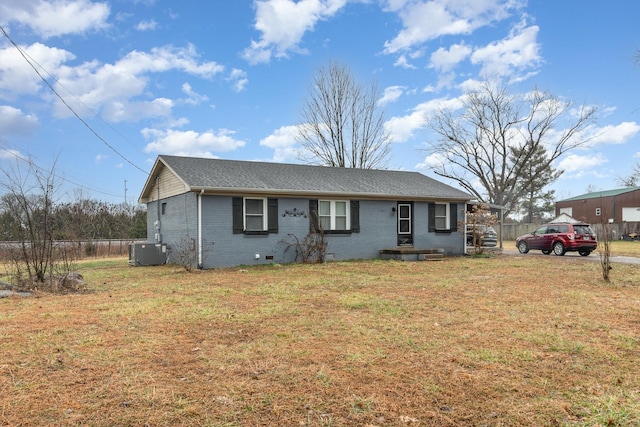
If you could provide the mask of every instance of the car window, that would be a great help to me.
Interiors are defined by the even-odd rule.
[[[547,226],[542,226],[533,233],[538,234],[545,234],[547,231]]]
[[[575,233],[580,234],[593,234],[593,232],[590,227],[591,226],[585,225],[575,225],[574,228]]]
[[[557,227],[559,233],[568,233],[569,231],[569,226],[567,225],[561,225]]]

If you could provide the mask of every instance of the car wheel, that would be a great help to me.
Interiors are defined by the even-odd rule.
[[[546,255],[549,255],[551,252],[552,251],[548,249],[545,249],[541,250],[542,253]]]
[[[556,242],[553,246],[553,251],[556,256],[563,256],[565,253],[565,249],[564,245],[560,242]]]
[[[579,252],[580,255],[583,256],[588,256],[591,252],[590,250],[582,249],[580,249]]]
[[[524,254],[528,253],[529,249],[528,246],[526,242],[523,241],[518,243],[518,249],[520,253]]]

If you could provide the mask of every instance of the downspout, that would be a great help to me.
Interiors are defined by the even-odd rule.
[[[199,270],[203,268],[203,249],[202,226],[202,197],[204,193],[204,189],[201,189],[198,195],[198,210],[197,214],[198,230],[198,264],[197,266]]]
[[[156,243],[162,243],[161,217],[161,210],[160,191],[159,176],[156,176],[157,199],[157,213],[156,236]]]

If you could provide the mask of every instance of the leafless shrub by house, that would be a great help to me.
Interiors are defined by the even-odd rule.
[[[322,230],[309,232],[302,240],[296,235],[289,233],[288,236],[288,240],[282,241],[286,246],[285,253],[290,249],[295,252],[295,261],[305,263],[323,263],[325,259],[328,244],[322,231]]]
[[[473,205],[470,212],[466,212],[466,220],[462,225],[468,232],[472,234],[472,239],[474,250],[476,255],[481,255],[484,253],[484,249],[482,235],[484,227],[490,227],[496,224],[498,220],[498,218],[496,214],[491,213],[490,208],[486,203],[478,203]]]
[[[196,239],[188,237],[184,237],[176,244],[172,245],[171,249],[172,259],[176,263],[184,268],[188,272],[192,271],[194,267],[200,268],[208,252],[206,242],[204,239],[201,249],[202,253],[202,260],[198,260],[198,251],[196,247]]]

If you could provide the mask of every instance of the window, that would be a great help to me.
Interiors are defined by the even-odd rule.
[[[324,230],[349,230],[349,217],[347,207],[347,201],[336,201],[320,200],[318,203],[318,216],[321,227]]]
[[[233,217],[233,233],[238,234],[242,233],[247,234],[259,234],[278,233],[278,199],[266,198],[249,198],[235,197],[232,199]]]
[[[600,209],[599,207],[595,209],[595,214],[596,216],[600,216],[601,214],[601,207]]]
[[[165,202],[164,201],[161,205],[161,214],[164,215],[165,215],[166,211],[166,207],[167,203]]]
[[[436,203],[432,202],[428,204],[428,228],[430,232],[436,232],[449,233],[457,231],[458,225],[457,208],[460,204],[451,203]]]
[[[449,204],[439,203],[435,203],[435,226],[436,230],[444,230],[449,229]]]
[[[347,234],[360,232],[359,211],[359,201],[355,200],[323,200],[311,199],[309,202],[310,224],[310,232],[316,232],[320,230],[327,234]]]
[[[244,222],[245,224],[244,229],[247,231],[266,231],[266,199],[256,199],[244,198]]]

